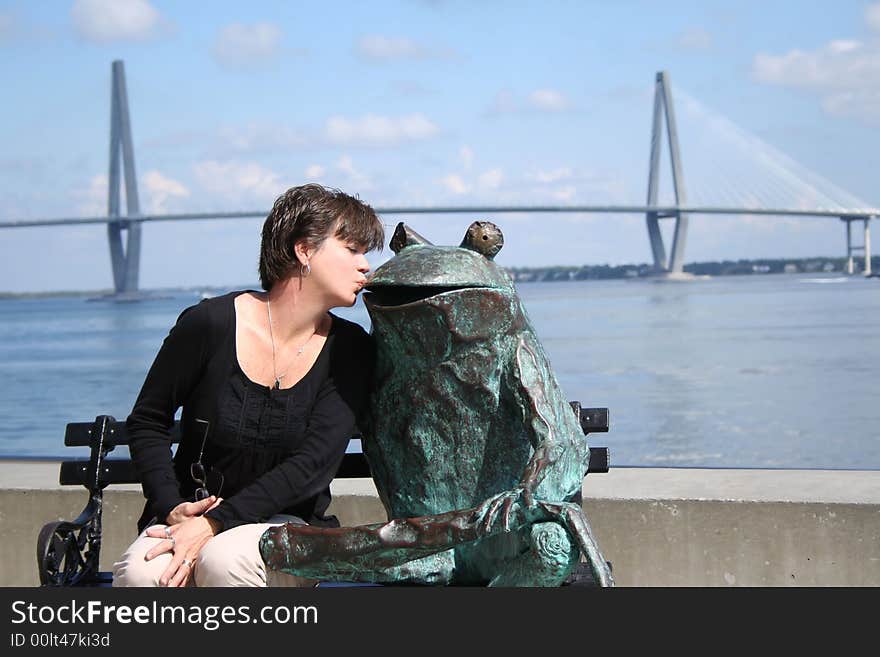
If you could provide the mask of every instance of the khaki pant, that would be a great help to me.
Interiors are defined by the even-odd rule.
[[[242,525],[220,533],[209,540],[203,547],[193,567],[193,574],[187,586],[208,587],[309,587],[315,585],[317,581],[267,569],[259,550],[259,538],[270,527],[289,522],[305,524],[299,517],[285,515],[270,517],[269,522]],[[149,550],[165,539],[150,537],[145,532],[140,534],[113,566],[113,587],[158,587],[160,578],[173,558],[170,552],[159,555],[148,561],[143,558]],[[165,528],[161,523],[151,526]]]

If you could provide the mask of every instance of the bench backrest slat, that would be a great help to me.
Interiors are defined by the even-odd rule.
[[[101,464],[101,480],[109,484],[135,484],[140,483],[133,462],[129,460],[116,460],[106,459]],[[61,463],[59,481],[61,485],[86,485],[89,480],[89,475],[88,471],[89,461],[80,460],[76,461],[65,461]]]
[[[140,480],[132,461],[127,459],[106,459],[101,464],[101,482],[108,484],[139,484]],[[59,481],[60,485],[86,485],[89,480],[88,467],[90,462],[86,460],[63,461],[60,468]],[[346,478],[367,478],[371,476],[367,461],[362,453],[345,453],[337,477]]]
[[[104,459],[101,464],[100,481],[105,484],[135,484],[141,483],[132,461],[127,459]],[[61,462],[59,481],[60,485],[86,485],[89,480],[89,460],[71,460]],[[338,478],[371,478],[369,466],[364,454],[359,452],[350,452],[345,454],[336,476]],[[605,447],[591,447],[590,452],[589,473],[605,473],[609,471],[609,450]]]
[[[91,444],[94,422],[67,423],[64,441],[65,446],[72,447],[83,446],[88,448]],[[128,445],[129,441],[125,422],[109,422],[105,442],[106,446]],[[178,443],[180,439],[180,422],[175,422],[171,431],[172,443]]]
[[[602,432],[607,432],[609,428],[609,415],[608,408],[581,408],[579,402],[572,402],[572,407],[578,415],[584,434]],[[91,445],[94,422],[76,422],[67,424],[64,442],[65,446],[74,446],[87,447]],[[125,422],[115,421],[109,423],[105,443],[108,447],[112,446],[129,444],[128,436]],[[180,422],[176,421],[173,426],[171,432],[172,443],[178,443],[180,439]]]

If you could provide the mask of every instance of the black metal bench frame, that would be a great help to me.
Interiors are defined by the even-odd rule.
[[[110,415],[98,415],[93,422],[67,423],[64,444],[69,447],[90,447],[89,460],[82,459],[63,461],[60,466],[59,481],[60,485],[83,485],[89,493],[88,501],[78,517],[69,521],[56,521],[45,524],[38,535],[36,557],[41,586],[64,587],[111,586],[113,573],[99,570],[102,528],[103,490],[110,485],[140,483],[133,462],[129,459],[107,459],[116,446],[129,444],[124,422],[118,422]],[[581,408],[580,402],[570,402],[585,434],[608,431],[608,408]],[[370,469],[363,453],[346,453],[335,478],[371,478]],[[589,468],[585,474],[608,472],[610,465],[608,447],[591,447]],[[172,442],[179,443],[179,423],[175,423],[172,433]],[[573,501],[580,502],[580,495]]]

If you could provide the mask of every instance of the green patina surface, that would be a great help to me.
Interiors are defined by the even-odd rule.
[[[376,270],[364,294],[378,354],[370,421],[362,428],[364,449],[381,499],[392,521],[363,527],[331,529],[287,526],[267,531],[260,546],[269,567],[321,579],[475,585],[554,586],[565,580],[583,553],[600,585],[613,581],[579,505],[571,501],[580,490],[590,457],[579,422],[562,392],[509,276],[491,260],[504,242],[499,228],[488,222],[473,223],[460,246],[434,246],[400,223],[391,243],[397,255]]]

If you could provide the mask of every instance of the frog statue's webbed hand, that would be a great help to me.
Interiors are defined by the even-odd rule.
[[[525,523],[524,515],[520,512],[524,511],[530,506],[534,507],[533,496],[530,495],[531,505],[526,501],[526,490],[521,486],[495,495],[482,502],[475,510],[475,517],[479,523],[479,534],[483,537],[491,534],[500,515],[505,533],[511,530],[511,515],[514,515],[514,527],[520,526]]]
[[[489,535],[499,518],[502,519],[504,531],[509,531],[544,517],[535,499],[535,492],[547,465],[551,460],[546,456],[545,444],[534,452],[518,485],[512,489],[497,494],[482,502],[477,508],[477,515],[481,518],[482,534]]]

